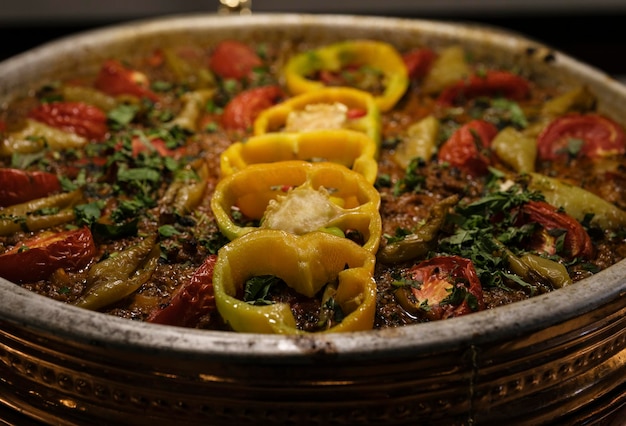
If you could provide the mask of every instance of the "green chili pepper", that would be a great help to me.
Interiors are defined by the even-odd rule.
[[[505,163],[518,173],[526,173],[533,172],[535,168],[535,162],[537,154],[537,143],[535,138],[527,136],[511,127],[507,127],[498,133],[491,142],[492,148],[498,157]]]
[[[540,192],[545,198],[545,201],[559,208],[563,208],[569,215],[582,222],[587,215],[593,215],[590,223],[598,226],[606,230],[612,230],[626,225],[626,212],[620,209],[611,203],[584,189],[541,174],[532,173],[528,188],[531,190]]]
[[[83,201],[83,194],[82,190],[77,190],[72,192],[57,194],[43,198],[33,200],[23,203],[0,209],[0,235],[10,235],[16,232],[23,231],[35,231],[55,226],[72,221],[75,217],[73,207]]]
[[[136,291],[149,279],[156,268],[160,254],[160,250],[154,235],[145,239],[135,246],[126,249],[92,266],[88,273],[87,281],[88,285],[87,291],[76,301],[75,305],[86,309],[95,310],[108,306],[123,299]]]
[[[383,248],[378,252],[377,257],[382,263],[390,264],[397,263],[426,256],[426,255],[432,248],[436,240],[438,234],[446,219],[449,209],[455,205],[458,201],[458,195],[453,195],[437,203],[433,206],[425,223],[412,234],[407,235],[404,239],[389,244]]]

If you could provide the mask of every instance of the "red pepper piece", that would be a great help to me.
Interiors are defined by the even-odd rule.
[[[484,74],[471,76],[469,79],[459,81],[443,90],[436,101],[439,105],[449,106],[478,97],[488,97],[501,96],[515,101],[524,99],[530,94],[530,83],[525,78],[507,71],[491,70],[487,70]]]
[[[55,102],[40,105],[29,112],[29,117],[35,120],[56,128],[85,137],[91,140],[95,140],[99,141],[104,139],[108,131],[106,114],[98,107],[81,102]]]
[[[198,322],[201,317],[210,313],[215,310],[215,301],[213,287],[213,272],[214,266],[217,260],[217,255],[209,255],[201,266],[196,270],[189,283],[182,285],[172,297],[169,304],[163,308],[159,308],[151,312],[151,313],[145,321],[160,324],[188,327],[194,327]]]
[[[51,173],[39,171],[30,172],[17,169],[4,168],[0,170],[0,207],[4,207],[29,201],[37,198],[41,198],[61,190],[60,182],[57,176]]]
[[[149,83],[147,77],[141,72],[124,67],[118,60],[106,60],[103,64],[97,77],[94,83],[94,87],[103,92],[113,96],[124,95],[131,95],[143,98],[147,98],[155,102],[159,100],[158,96],[154,92],[149,89]]]
[[[0,276],[14,282],[31,282],[47,278],[56,270],[61,268],[67,270],[76,271],[86,267],[96,254],[96,247],[90,230],[85,227],[80,229],[55,233],[45,233],[25,241],[0,256]]]

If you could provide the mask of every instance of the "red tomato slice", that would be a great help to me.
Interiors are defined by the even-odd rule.
[[[194,327],[202,316],[206,315],[215,310],[215,304],[213,286],[213,274],[214,266],[217,260],[217,255],[209,255],[201,266],[196,271],[189,282],[180,287],[171,299],[170,303],[165,307],[154,310],[145,321],[154,323],[187,327]]]
[[[253,49],[245,44],[235,40],[224,40],[216,46],[209,59],[209,66],[214,73],[225,79],[235,79],[240,80],[250,75],[254,68],[261,66],[263,62]]]
[[[437,100],[440,105],[449,106],[478,97],[487,97],[502,96],[512,100],[521,100],[526,98],[530,92],[530,83],[524,78],[508,71],[488,70],[485,74],[471,76],[469,79],[460,81],[448,87],[441,92]]]
[[[249,129],[260,112],[274,105],[284,95],[280,87],[272,85],[273,86],[266,86],[250,89],[242,92],[230,101],[225,108],[221,120],[224,128],[230,130],[244,130]]]
[[[593,256],[594,250],[590,237],[583,227],[577,220],[553,206],[547,203],[539,201],[531,201],[522,206],[522,221],[538,223],[542,229],[534,235],[530,244],[532,249],[551,255],[556,254],[557,249],[556,244],[556,237],[553,236],[553,231],[560,230],[565,231],[564,244],[564,254],[570,258],[581,257],[585,259],[589,259]]]
[[[420,288],[410,287],[418,305],[426,304],[428,307],[425,313],[429,319],[436,320],[459,316],[485,309],[482,287],[472,262],[468,259],[455,256],[440,256],[422,262],[412,268],[408,271],[410,279],[422,283]],[[458,291],[465,292],[466,296],[455,300],[451,296],[455,286]]]
[[[91,139],[100,141],[105,138],[108,131],[106,114],[102,110],[95,106],[80,102],[55,102],[40,105],[29,112],[29,117],[53,127]]]
[[[409,78],[413,80],[417,79],[421,79],[427,75],[431,68],[432,64],[436,58],[436,53],[432,50],[428,48],[418,48],[408,52],[403,55],[403,59],[408,72]]]
[[[624,131],[620,125],[608,118],[598,114],[578,114],[574,113],[557,118],[546,127],[539,136],[537,141],[539,158],[543,160],[550,160],[565,159],[571,156],[595,158],[626,153],[626,139]],[[571,144],[574,140],[583,142],[579,150],[572,153]]]
[[[438,158],[440,162],[448,162],[451,166],[462,170],[470,176],[482,176],[486,174],[491,163],[490,153],[489,149],[492,141],[498,131],[494,125],[488,122],[481,120],[474,120],[460,127],[441,147],[438,154]]]
[[[104,62],[94,83],[94,87],[103,92],[113,96],[124,95],[131,95],[143,98],[147,98],[155,102],[159,100],[158,96],[154,92],[149,89],[149,81],[145,74],[138,71],[126,68],[118,60],[108,60]]]
[[[86,267],[96,254],[96,247],[90,229],[86,228],[56,233],[47,232],[25,241],[12,249],[0,255],[0,276],[14,282],[31,282],[48,278],[54,271],[61,268],[67,270],[76,271]]]
[[[57,176],[51,173],[38,171],[30,172],[14,169],[4,168],[0,170],[0,207],[4,207],[21,203],[46,196],[61,190],[60,182]]]

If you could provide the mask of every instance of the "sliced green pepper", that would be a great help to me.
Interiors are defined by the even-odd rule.
[[[387,43],[367,40],[356,40],[339,42],[301,53],[291,58],[287,63],[284,70],[287,86],[291,93],[298,94],[316,91],[324,87],[324,83],[309,78],[319,71],[339,72],[348,67],[370,67],[383,74],[383,93],[375,96],[376,103],[382,111],[389,111],[404,94],[409,84],[408,72],[400,54],[394,47]]]
[[[439,122],[434,116],[430,115],[413,124],[408,128],[405,136],[396,147],[393,157],[394,161],[405,170],[414,158],[421,158],[428,162],[435,153],[437,148],[437,140],[439,129]]]
[[[34,231],[52,227],[72,221],[75,217],[75,215],[73,207],[83,201],[83,194],[82,190],[76,190],[71,192],[52,195],[52,196],[37,199],[0,209],[0,235],[10,235],[16,232],[25,231]]]
[[[588,214],[592,214],[591,224],[596,225],[605,230],[611,230],[626,226],[626,212],[611,203],[584,189],[541,174],[532,173],[528,188],[534,191],[540,192],[548,203],[559,208],[563,208],[569,215],[582,222]]]
[[[270,275],[281,279],[296,292],[308,297],[314,297],[330,283],[338,283],[326,297],[332,296],[345,315],[342,321],[326,330],[328,332],[342,332],[368,330],[373,327],[376,299],[376,285],[372,276],[376,259],[371,253],[348,240],[321,232],[315,232],[300,236],[277,230],[259,230],[232,241],[219,251],[213,277],[216,304],[218,311],[226,323],[236,331],[253,333],[304,334],[305,332],[296,327],[296,321],[288,304],[280,303],[258,306],[244,302],[241,298],[244,282],[253,277]]]
[[[245,143],[239,142],[232,145],[222,153],[220,161],[222,175],[227,176],[244,169],[251,164],[296,160],[319,162],[326,161],[340,164],[363,175],[369,183],[374,183],[377,175],[377,163],[374,158],[377,148],[374,142],[367,136],[359,132],[348,130],[320,130],[301,133],[270,133],[249,138]]]
[[[276,163],[252,165],[232,175],[226,177],[218,183],[211,201],[211,206],[220,229],[225,236],[231,240],[260,228],[256,226],[241,226],[231,217],[231,210],[236,209],[248,219],[262,222],[260,227],[284,230],[299,234],[310,232],[330,227],[338,227],[344,231],[357,230],[363,237],[363,246],[369,251],[373,253],[377,250],[382,230],[382,224],[379,212],[380,196],[377,190],[360,174],[338,164],[328,163],[311,163],[299,161],[284,161]]]
[[[9,134],[2,142],[0,146],[0,156],[9,156],[15,153],[20,154],[26,154],[38,152],[48,148],[57,151],[80,148],[87,144],[88,140],[84,137],[55,128],[31,119],[27,119],[25,125],[21,130]]]
[[[86,292],[75,302],[76,306],[92,310],[96,310],[108,306],[125,298],[133,293],[149,280],[157,266],[160,255],[160,250],[154,235],[143,240],[139,244],[125,249],[92,266],[88,272],[87,283],[88,287]]]
[[[467,78],[472,73],[466,59],[466,52],[461,46],[455,45],[442,49],[438,56],[434,61],[430,70],[424,79],[422,85],[422,89],[425,93],[430,94],[438,93],[450,85]]]
[[[537,143],[536,138],[527,136],[511,127],[507,127],[499,132],[491,142],[492,149],[500,159],[518,173],[528,173],[535,171],[535,163],[537,155]]]
[[[206,104],[214,95],[215,91],[210,89],[200,90],[185,93],[181,98],[184,103],[181,110],[172,121],[168,122],[168,126],[177,126],[188,131],[193,132],[198,131],[198,126],[199,120],[203,113]]]
[[[429,215],[424,224],[417,229],[414,233],[407,236],[401,240],[388,244],[378,252],[377,257],[382,263],[393,264],[424,257],[433,249],[438,234],[446,219],[449,209],[458,203],[458,196],[453,195],[435,204],[430,211]]]

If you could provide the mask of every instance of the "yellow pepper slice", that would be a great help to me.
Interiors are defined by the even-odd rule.
[[[284,69],[286,84],[290,92],[295,95],[319,90],[325,86],[323,82],[310,79],[314,74],[320,71],[340,72],[348,67],[367,67],[381,74],[383,87],[381,94],[373,94],[376,102],[381,111],[387,111],[393,108],[397,102],[404,94],[409,84],[408,71],[400,54],[392,45],[383,42],[368,40],[356,40],[339,42],[301,53],[290,58]]]
[[[364,134],[359,132],[348,130],[321,130],[301,133],[270,133],[249,138],[246,142],[238,142],[233,144],[222,153],[220,160],[221,172],[224,177],[244,169],[250,164],[269,163],[283,161],[298,160],[315,162],[326,161],[340,164],[363,175],[369,183],[373,184],[376,178],[378,168],[375,156],[377,148],[373,140]]]
[[[297,132],[308,131],[312,129],[336,129],[345,128],[362,132],[369,136],[379,147],[381,136],[381,120],[380,111],[373,96],[368,92],[346,87],[328,87],[301,94],[262,111],[254,122],[254,135],[283,131]],[[298,120],[298,124],[293,123]]]
[[[338,228],[345,232],[356,231],[362,238],[362,246],[371,253],[375,253],[378,247],[382,230],[382,221],[378,210],[380,205],[380,196],[377,190],[360,174],[338,164],[330,163],[312,163],[300,161],[285,161],[274,163],[252,165],[236,173],[224,178],[218,183],[211,201],[211,207],[221,232],[231,240],[261,228],[279,229],[299,234],[330,228]],[[239,224],[232,217],[232,210],[237,210],[247,219],[260,222],[259,226]]]
[[[223,319],[233,330],[241,332],[285,334],[303,334],[308,333],[297,328],[295,318],[288,303],[276,303],[259,306],[240,300],[245,282],[250,278],[268,275],[280,278],[295,291],[308,297],[319,296],[330,283],[337,283],[333,298],[345,315],[342,321],[323,332],[343,332],[368,330],[373,327],[376,299],[376,285],[372,275],[375,262],[374,255],[346,239],[320,232],[298,236],[279,230],[260,230],[236,239],[220,249],[214,271],[213,279],[216,307]]]

